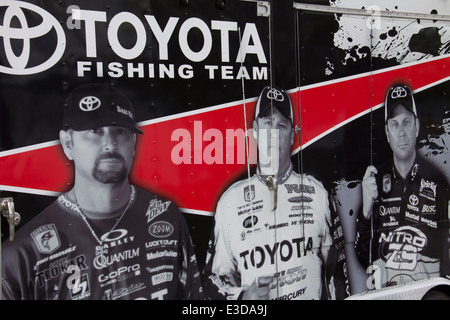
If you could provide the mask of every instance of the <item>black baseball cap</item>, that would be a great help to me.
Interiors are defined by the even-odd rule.
[[[143,134],[143,132],[136,127],[135,117],[131,102],[121,91],[105,84],[96,83],[82,85],[74,89],[69,95],[66,101],[64,110],[63,127],[65,130],[70,129],[77,131],[82,131],[107,126],[115,126],[128,128],[136,133]]]
[[[385,121],[391,118],[393,111],[397,105],[401,105],[407,110],[414,114],[415,117],[417,117],[417,111],[415,103],[411,89],[407,86],[403,84],[396,84],[389,89],[386,95],[385,106]]]
[[[283,116],[293,122],[293,113],[291,101],[288,95],[284,90],[279,88],[275,86],[266,86],[262,91],[258,99],[256,109],[255,115],[260,118],[270,116],[272,111],[272,107],[277,108]]]

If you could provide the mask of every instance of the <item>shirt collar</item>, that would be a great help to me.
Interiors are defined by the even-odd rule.
[[[293,166],[291,162],[289,166],[287,169],[284,173],[285,174],[280,175],[279,181],[276,182],[279,184],[284,184],[290,176],[293,170]],[[260,170],[258,165],[257,170],[257,175],[260,181],[262,181],[265,185],[266,183],[266,175],[261,175]]]

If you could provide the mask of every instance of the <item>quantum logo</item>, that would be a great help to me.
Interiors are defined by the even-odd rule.
[[[16,75],[26,75],[35,74],[47,70],[57,63],[65,51],[66,39],[63,29],[58,20],[49,13],[38,6],[20,1],[2,0],[0,7],[7,7],[4,12],[3,21],[0,21],[0,36],[3,40],[5,57],[8,65],[0,65],[0,73]],[[55,42],[53,48],[51,45],[47,46],[53,49],[53,54],[50,50],[46,60],[30,63],[32,43],[32,39],[39,39],[48,35],[53,35],[46,37],[50,40]],[[33,16],[33,20],[41,21],[39,25],[29,26],[26,14]],[[21,48],[17,48],[13,49],[13,41],[16,45],[20,40],[22,44]],[[35,20],[34,16],[39,16]],[[56,34],[56,42],[55,39],[54,34]]]

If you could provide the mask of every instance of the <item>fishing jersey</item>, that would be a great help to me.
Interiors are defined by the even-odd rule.
[[[270,299],[320,299],[323,285],[322,262],[323,258],[320,249],[331,244],[329,232],[330,215],[327,193],[320,182],[311,176],[298,174],[290,170],[286,180],[278,184],[277,206],[274,211],[274,191],[269,189],[266,184],[258,174],[234,184],[223,194],[217,205],[213,235],[209,244],[203,281],[205,295],[211,299],[240,299],[246,289],[259,277],[268,276],[273,277],[270,286]]]
[[[371,231],[370,222],[360,215],[358,222],[358,234],[359,238],[357,247],[360,257],[364,257],[363,265],[368,265],[371,259],[372,263],[380,268],[380,286],[384,287],[432,277],[444,276],[450,273],[448,238],[448,223],[449,189],[448,183],[443,175],[423,158],[418,156],[409,174],[405,180],[397,172],[392,161],[387,162],[379,168],[376,177],[379,197],[375,201],[373,209],[373,236],[371,253],[369,239]]]
[[[202,299],[202,292],[196,260],[186,222],[176,206],[170,201],[149,193],[132,185],[132,189],[129,207],[117,224],[116,219],[89,219],[91,227],[101,240],[101,246],[90,229],[80,216],[79,207],[68,199],[64,194],[18,231],[12,245],[5,243],[3,247],[3,299],[55,299],[68,300],[91,299]]]

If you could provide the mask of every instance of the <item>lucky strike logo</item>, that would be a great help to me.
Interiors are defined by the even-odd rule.
[[[62,27],[58,20],[46,11],[35,5],[19,1],[3,0],[0,4],[0,10],[6,7],[3,17],[3,21],[0,22],[0,36],[3,40],[4,52],[8,65],[0,65],[0,72],[8,74],[21,75],[26,75],[38,73],[46,70],[52,67],[59,61],[63,54],[65,49],[66,38]],[[52,33],[56,35],[56,40],[52,47],[53,51],[46,57],[35,65],[30,66],[31,50],[31,42],[47,36]],[[26,14],[30,14],[37,17],[36,21],[40,21],[37,25],[29,25],[29,20]],[[19,53],[13,49],[13,41],[22,41],[22,47]]]
[[[118,78],[122,77],[133,78],[174,78],[191,79],[198,67],[207,79],[221,78],[225,80],[243,79],[264,80],[268,78],[267,60],[256,25],[247,21],[240,30],[238,22],[217,20],[205,21],[194,16],[183,20],[178,17],[169,17],[168,21],[163,21],[151,14],[139,16],[129,12],[120,12],[112,14],[99,10],[87,10],[74,5],[68,6],[66,24],[62,23],[50,13],[38,6],[22,1],[3,0],[0,4],[0,47],[2,41],[4,60],[0,66],[0,73],[16,75],[29,75],[39,73],[49,69],[58,63],[68,47],[64,26],[72,32],[80,32],[84,40],[84,56],[77,57],[76,66],[76,73],[78,77],[90,76]],[[108,44],[118,61],[102,61],[98,41],[99,37],[107,39]],[[132,29],[135,39],[130,48],[121,44],[121,31],[125,29]],[[186,59],[179,64],[166,63],[174,53],[171,44],[177,44],[178,49]],[[147,47],[155,45],[159,53],[158,61],[137,60],[146,57]],[[217,46],[221,48],[217,58],[217,64],[206,63],[194,68],[196,63],[206,61]],[[242,66],[249,55],[254,55],[259,63],[255,66]],[[201,48],[196,47],[190,38],[193,32],[203,44]],[[150,37],[155,43],[151,44],[147,42]]]

